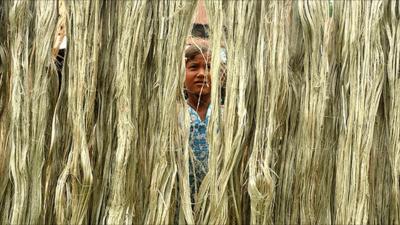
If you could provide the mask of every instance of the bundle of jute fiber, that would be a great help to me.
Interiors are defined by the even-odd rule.
[[[295,223],[297,221],[307,224],[311,223],[322,224],[329,223],[332,219],[330,196],[332,192],[332,180],[334,168],[334,143],[337,138],[334,115],[338,112],[334,106],[335,102],[333,97],[335,93],[336,83],[335,29],[335,23],[330,13],[331,2],[327,1],[299,1],[297,5],[298,17],[302,31],[303,51],[302,69],[298,75],[300,83],[298,87],[299,103],[298,119],[293,141],[289,146],[289,151],[296,152],[293,156],[294,161],[292,174],[288,174],[293,181],[291,190],[286,188],[287,193],[294,190],[290,220],[285,222]],[[281,162],[286,161],[282,158]]]
[[[223,1],[217,2],[211,1],[206,3],[210,13],[211,36],[216,35],[213,39],[213,53],[218,56],[213,58],[213,86],[212,99],[213,107],[209,131],[210,153],[209,172],[206,176],[200,188],[200,192],[197,197],[198,201],[196,220],[198,224],[239,224],[249,222],[245,218],[248,211],[246,207],[247,197],[243,187],[246,181],[246,164],[248,156],[247,150],[250,146],[251,140],[254,133],[253,125],[255,106],[255,97],[256,93],[255,82],[256,67],[252,66],[256,63],[256,54],[251,54],[257,51],[257,35],[259,28],[260,15],[259,8],[263,2],[257,1]],[[218,58],[221,34],[215,34],[223,31],[223,25],[227,30],[227,34],[223,38],[228,54],[226,92],[224,111],[221,116],[219,93]]]
[[[150,223],[163,224],[172,222],[175,208],[172,203],[178,199],[175,195],[177,166],[176,160],[183,161],[181,153],[187,151],[187,130],[179,129],[177,116],[183,109],[180,78],[185,32],[181,32],[182,26],[188,31],[194,3],[176,1],[169,3],[162,2],[122,1],[115,5],[107,2],[101,5],[94,2],[69,2],[69,9],[68,39],[70,43],[67,56],[66,72],[67,99],[78,99],[78,105],[68,106],[68,113],[77,107],[76,116],[84,116],[85,120],[78,123],[76,118],[63,126],[77,125],[70,134],[66,133],[63,138],[70,136],[72,143],[78,139],[77,132],[86,139],[76,144],[83,144],[80,151],[70,152],[68,163],[59,179],[56,196],[56,214],[58,223],[72,218],[81,224],[90,221],[97,223]],[[190,210],[188,185],[183,178],[180,183],[180,190],[186,190],[186,194],[182,199],[186,220],[193,221]],[[74,181],[69,179],[80,175],[86,183],[75,184],[77,194],[67,194],[70,189],[73,193]],[[96,79],[98,83],[96,108],[91,110]],[[104,57],[99,57],[98,44],[108,50]],[[87,93],[75,88],[84,84],[89,85]],[[91,121],[94,112],[97,112],[96,127]],[[80,172],[71,176],[71,169],[78,164],[74,171]],[[92,27],[96,30],[83,31],[83,27]],[[93,60],[92,64],[78,59],[79,58]],[[88,191],[92,188],[96,189],[92,193],[89,200]],[[85,162],[89,150],[91,159]],[[93,208],[87,206],[90,201],[94,203]],[[96,175],[92,184],[91,178],[92,174]],[[174,104],[180,98],[181,104]],[[86,99],[83,106],[82,97]],[[69,204],[76,200],[76,204]],[[146,38],[143,43],[143,34]],[[82,71],[86,71],[84,77]]]
[[[352,223],[360,224],[368,222],[369,188],[368,176],[370,163],[370,154],[373,141],[375,121],[381,96],[384,73],[384,57],[381,44],[380,27],[383,11],[383,5],[381,1],[370,1],[366,2],[344,2],[335,4],[342,4],[343,14],[341,19],[344,23],[340,34],[343,35],[342,41],[341,64],[339,80],[341,92],[340,96],[343,115],[339,120],[340,132],[337,146],[335,186],[335,223],[347,224]]]
[[[279,14],[281,17],[275,17],[271,26],[276,26],[281,21],[286,21],[285,26],[281,25],[281,37],[277,36],[275,29],[269,28],[270,35],[273,39],[269,41],[268,50],[277,56],[271,57],[270,62],[272,69],[268,75],[268,79],[272,81],[268,88],[272,91],[276,93],[274,98],[270,97],[267,101],[271,101],[274,106],[268,121],[266,122],[269,127],[276,127],[271,130],[275,133],[271,142],[274,143],[272,154],[274,158],[271,163],[272,170],[276,173],[276,179],[274,209],[273,214],[275,223],[291,223],[299,214],[298,205],[294,203],[297,196],[294,193],[294,188],[302,182],[301,178],[295,179],[297,154],[301,154],[297,147],[296,138],[300,133],[297,126],[300,122],[299,114],[301,110],[301,97],[306,92],[311,92],[310,83],[306,89],[302,87],[303,81],[312,75],[309,72],[304,74],[303,62],[305,57],[311,57],[313,51],[311,49],[308,55],[305,56],[303,27],[301,25],[300,14],[301,2],[289,2],[285,4],[289,8]],[[275,48],[275,43],[279,43],[280,49]],[[280,68],[282,64],[288,69]],[[283,54],[286,48],[288,52]],[[310,32],[309,35],[316,35]],[[295,185],[297,181],[299,184]]]
[[[9,102],[10,90],[9,85],[10,81],[9,70],[8,68],[10,64],[9,62],[8,51],[7,36],[5,32],[0,32],[0,176],[0,202],[3,204],[0,204],[0,223],[5,224],[8,220],[8,211],[10,207],[10,197],[11,193],[8,189],[10,188],[9,177],[4,175],[9,173],[9,162],[10,152],[7,143],[7,138],[9,129],[10,119]],[[9,1],[2,1],[0,4],[0,30],[7,30],[7,23],[6,23],[8,16]]]
[[[68,43],[60,90],[58,90],[51,52],[57,24],[57,2],[18,0],[0,1],[0,224],[317,224],[396,224],[400,222],[399,170],[400,146],[399,116],[400,26],[400,5],[394,1],[228,1],[206,1],[210,24],[212,63],[212,113],[208,130],[209,156],[209,170],[192,204],[189,183],[189,119],[183,93],[184,66],[183,54],[186,36],[189,32],[196,1],[64,1]],[[227,73],[225,105],[221,106],[221,90],[224,84],[219,76],[221,61],[219,56],[221,44],[227,49]]]
[[[285,168],[293,162],[293,158],[289,157],[294,153],[287,151],[291,140],[288,134],[288,118],[291,111],[296,112],[298,103],[294,100],[295,91],[291,90],[294,82],[288,79],[294,76],[289,69],[289,55],[290,49],[287,47],[292,40],[296,46],[297,44],[296,40],[290,35],[291,30],[295,28],[291,19],[292,8],[294,3],[290,1],[271,1],[269,4],[264,6],[267,16],[264,17],[261,24],[263,35],[259,36],[258,60],[257,81],[258,92],[263,91],[266,98],[259,95],[257,95],[256,129],[250,164],[249,183],[249,193],[251,197],[252,213],[251,223],[256,223],[269,224],[273,223],[273,214],[277,213],[277,223],[288,223],[284,219],[289,217],[287,212],[283,212],[287,216],[281,217],[283,211],[274,211],[274,208],[282,209],[278,206],[281,202],[284,210],[289,201],[277,201],[275,208],[273,204],[273,199],[278,198],[287,199],[286,190],[291,185],[281,185],[276,182],[290,184],[291,177],[282,175],[289,170]],[[276,172],[281,172],[283,179],[276,179]],[[279,162],[280,158],[275,157],[278,155],[286,156],[285,159]],[[261,212],[269,210],[268,216]],[[275,161],[278,161],[277,166],[273,169]],[[294,49],[298,49],[297,45]]]
[[[399,166],[400,160],[400,129],[398,125],[400,122],[400,69],[400,5],[398,2],[388,1],[386,7],[387,16],[386,18],[385,29],[387,36],[387,44],[388,48],[386,49],[387,67],[387,72],[386,84],[384,89],[386,94],[385,99],[385,121],[387,133],[384,133],[387,138],[388,157],[389,161],[391,178],[390,176],[391,184],[389,189],[390,197],[389,212],[385,222],[392,224],[400,224],[400,184],[399,186],[400,172]],[[376,223],[380,221],[371,221]]]
[[[46,146],[47,153],[45,163],[43,167],[46,175],[44,181],[44,197],[42,223],[45,224],[51,224],[55,223],[55,196],[57,180],[65,164],[66,152],[64,150],[69,144],[67,136],[64,136],[62,131],[66,129],[65,123],[60,122],[66,120],[67,107],[65,107],[66,97],[66,80],[60,81],[66,76],[57,76],[62,71],[57,71],[57,75],[52,76],[48,87],[50,91],[49,94],[50,102],[49,115],[47,119],[51,123],[46,133],[46,138],[50,143],[48,147]],[[63,1],[58,1],[56,11],[58,14],[56,28],[53,36],[55,37],[52,41],[52,61],[48,62],[50,64],[55,64],[56,68],[60,70],[65,60],[63,56],[59,55],[59,48],[65,36],[66,28],[66,20],[67,18],[65,4]],[[62,140],[62,136],[66,139]],[[58,62],[57,60],[62,60]]]
[[[284,32],[290,33],[291,1],[227,2],[211,2],[207,5],[213,22],[210,27],[215,47],[223,39],[228,51],[227,90],[226,103],[222,116],[219,107],[213,108],[213,114],[210,124],[209,132],[211,145],[210,172],[206,178],[199,194],[199,200],[202,204],[197,216],[199,223],[207,223],[212,220],[217,223],[253,224],[266,224],[273,223],[273,206],[275,182],[270,168],[273,162],[274,152],[279,152],[285,130],[283,124],[287,122],[287,112],[294,103],[289,101],[289,65],[289,55],[287,46],[291,37]],[[219,99],[218,76],[213,78],[213,105],[218,105]],[[212,74],[218,74],[215,65],[219,65],[214,57],[214,69]],[[228,34],[222,38],[220,33],[225,28]],[[228,185],[226,179],[230,179]],[[208,202],[204,201],[208,197]]]
[[[197,1],[183,1],[159,2],[155,4],[150,4],[151,8],[142,16],[144,17],[153,11],[153,17],[149,26],[143,26],[145,30],[150,28],[154,38],[150,39],[151,48],[146,63],[142,89],[145,94],[141,99],[148,102],[142,105],[148,110],[148,124],[141,124],[140,130],[145,130],[145,136],[149,137],[148,142],[141,150],[149,163],[148,167],[149,177],[151,177],[149,189],[149,200],[144,224],[170,224],[174,222],[176,205],[177,200],[180,204],[179,212],[180,216],[179,221],[183,223],[193,224],[194,220],[192,215],[188,177],[189,148],[188,143],[189,120],[186,105],[182,94],[183,86],[183,52],[185,44],[185,36],[189,33],[192,18]]]
[[[100,12],[100,3],[93,1],[69,1],[66,6],[68,15],[67,20],[69,21],[67,34],[69,42],[64,75],[62,79],[64,85],[61,90],[58,104],[62,104],[58,110],[53,125],[53,133],[51,151],[57,151],[62,150],[62,156],[63,164],[61,172],[56,175],[57,183],[54,200],[55,222],[61,224],[69,222],[75,224],[81,224],[88,220],[89,206],[93,183],[93,169],[90,155],[92,139],[94,139],[95,104],[99,51],[99,39],[100,27],[99,22]],[[62,124],[58,127],[57,123]],[[63,100],[66,102],[59,102]]]
[[[9,176],[5,175],[9,173],[9,167],[10,151],[7,140],[10,122],[9,97],[10,99],[10,76],[9,72],[10,60],[8,48],[7,36],[5,32],[0,32],[0,176],[0,204],[0,223],[4,224],[8,221],[8,217],[11,201],[11,192],[10,190],[11,186],[9,180]],[[8,30],[8,25],[7,21],[9,9],[9,1],[2,1],[0,4],[0,30]]]
[[[218,107],[213,109],[213,118],[209,129],[211,150],[210,171],[206,177],[198,197],[201,205],[197,211],[197,220],[203,223],[214,221],[221,223],[238,223],[250,221],[245,209],[250,206],[252,220],[258,223],[383,223],[396,220],[398,196],[398,172],[396,168],[398,153],[396,126],[395,83],[398,71],[396,61],[396,21],[398,14],[398,3],[385,4],[381,1],[352,2],[314,1],[263,2],[248,17],[241,6],[254,3],[234,3],[210,1],[207,5],[212,22],[211,27],[214,46],[222,40],[227,42],[228,56],[227,89],[233,87],[237,94],[228,91],[223,116]],[[251,21],[252,16],[258,15],[259,10],[265,10],[261,14],[268,18],[258,22],[267,28],[255,34],[259,40],[255,51],[250,50],[252,45],[239,40],[247,33],[241,33],[241,20]],[[240,134],[242,127],[230,122],[230,117],[242,118],[243,112],[247,112],[248,126],[256,129],[248,144],[242,136],[241,148],[232,150],[237,142],[226,142],[226,137],[233,133]],[[221,173],[230,166],[230,155],[250,154],[249,161],[244,163],[249,168],[241,171],[240,176],[234,176],[228,186],[222,181],[231,175]],[[248,185],[250,204],[237,198],[247,194],[237,193],[236,185],[241,176],[245,178],[242,187]],[[391,60],[388,80],[390,89],[382,89],[385,75],[385,57]],[[246,107],[240,108],[242,87],[255,85],[257,91],[246,90]],[[386,25],[389,45],[384,55],[384,29]],[[213,87],[213,106],[218,104],[218,87]],[[256,63],[244,66],[247,60],[251,61],[256,53]],[[252,22],[246,22],[246,32],[252,31]],[[239,166],[245,158],[237,157],[234,164]],[[227,30],[227,35],[220,38],[223,27]],[[240,85],[234,82],[236,76],[241,76]],[[390,12],[391,18],[385,22],[383,18]],[[258,109],[253,116],[252,103]],[[272,176],[271,168],[276,172],[277,176]],[[214,78],[213,85],[218,84],[218,79]],[[233,46],[229,44],[232,39],[236,40]],[[268,207],[272,207],[274,212],[270,213]],[[229,26],[231,20],[235,21],[234,25]],[[386,105],[380,104],[384,98]],[[227,205],[233,206],[232,212]],[[244,40],[253,40],[250,36]]]
[[[7,37],[1,41],[7,51],[8,59],[4,60],[6,71],[2,71],[2,76],[9,77],[4,79],[8,82],[4,87],[9,99],[5,106],[8,111],[5,115],[9,121],[5,123],[5,127],[9,125],[6,135],[1,137],[1,155],[5,157],[3,166],[8,166],[8,169],[2,170],[2,185],[1,202],[2,207],[1,214],[2,222],[13,224],[39,224],[42,216],[43,194],[42,184],[44,176],[42,169],[45,160],[46,146],[49,142],[45,133],[50,123],[47,119],[50,102],[48,85],[52,74],[51,59],[51,41],[56,21],[55,13],[57,6],[55,2],[50,3],[42,2],[35,4],[31,1],[4,1],[2,5],[2,11],[8,11],[1,20],[6,24]]]
[[[2,96],[2,117],[8,123],[2,123],[1,136],[1,155],[6,157],[2,165],[1,200],[1,218],[4,223],[52,224],[143,223],[159,224],[172,223],[177,209],[181,212],[181,221],[193,224],[188,177],[188,121],[182,91],[184,41],[188,33],[196,2],[179,1],[167,2],[119,1],[116,5],[111,2],[87,1],[66,1],[68,47],[60,90],[53,93],[50,73],[52,68],[51,49],[56,23],[56,2],[45,6],[45,2],[19,1],[3,1],[1,10],[9,10],[1,16],[10,35],[2,36],[1,44],[11,57],[2,57],[2,61],[11,63],[1,75],[5,90]],[[55,106],[49,103],[54,96],[58,100]],[[10,104],[7,100],[8,92],[12,92]],[[180,202],[180,209],[175,206],[176,202]],[[6,176],[11,171],[11,177]]]
[[[107,223],[123,223],[168,224],[173,223],[177,209],[175,203],[179,200],[181,213],[180,221],[193,224],[193,220],[190,203],[188,180],[188,138],[187,119],[177,117],[185,110],[182,93],[182,55],[185,37],[189,30],[194,7],[196,2],[178,1],[168,2],[156,2],[134,1],[132,2],[118,2],[116,9],[119,15],[118,20],[113,20],[117,52],[115,72],[116,118],[117,139],[115,156],[112,156],[112,176],[116,176],[111,180],[111,198],[106,208]],[[180,191],[178,196],[176,191],[178,186]],[[181,118],[181,126],[177,123]],[[179,173],[179,184],[177,177]]]

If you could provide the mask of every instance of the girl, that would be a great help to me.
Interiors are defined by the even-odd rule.
[[[210,51],[206,41],[194,43],[187,48],[185,52],[185,66],[186,70],[185,81],[185,92],[187,99],[188,109],[190,116],[191,123],[190,128],[190,137],[189,142],[193,152],[193,156],[190,161],[190,172],[189,177],[191,188],[192,196],[197,193],[200,185],[208,169],[208,144],[206,138],[206,132],[211,110],[210,104],[211,100],[211,76],[210,72],[211,66],[211,51]]]

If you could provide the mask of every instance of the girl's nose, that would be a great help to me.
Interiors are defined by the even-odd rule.
[[[197,74],[198,78],[200,76],[204,77],[206,73],[206,70],[204,68],[200,68],[198,73]]]
[[[206,76],[210,74],[210,72],[209,67],[208,69],[206,64],[204,67],[200,67],[197,76]]]

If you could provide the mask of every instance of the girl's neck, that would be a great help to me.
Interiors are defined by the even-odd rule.
[[[188,99],[187,101],[190,107],[192,107],[198,114],[202,120],[204,120],[207,112],[208,107],[211,101],[210,95],[201,95],[201,96],[193,94],[188,94]]]

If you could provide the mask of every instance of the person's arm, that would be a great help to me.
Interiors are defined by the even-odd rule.
[[[66,41],[65,39],[66,37],[66,16],[67,18],[65,4],[63,1],[60,1],[58,11],[59,9],[59,16],[56,29],[57,29],[55,34],[54,45],[53,43],[52,54],[55,59],[58,56],[60,47],[63,48],[67,47],[61,47],[62,43]]]

